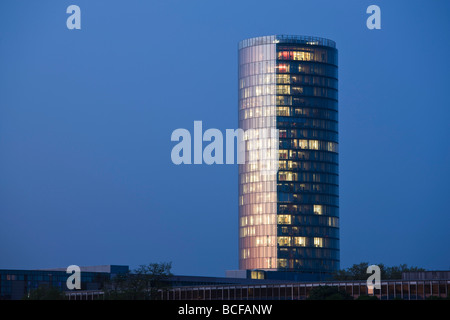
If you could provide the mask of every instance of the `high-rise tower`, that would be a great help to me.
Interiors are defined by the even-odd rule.
[[[239,44],[239,127],[245,131],[246,163],[239,165],[239,269],[278,270],[325,273],[329,273],[339,269],[338,119],[338,83],[337,50],[334,41],[316,37],[276,35],[243,40]],[[262,155],[275,146],[279,170],[268,171]],[[275,138],[260,133],[266,129],[279,131]]]

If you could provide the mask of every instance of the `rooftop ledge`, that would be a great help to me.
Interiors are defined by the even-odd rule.
[[[329,47],[336,48],[336,44],[334,41],[324,38],[311,36],[293,35],[273,35],[269,36],[264,36],[251,38],[240,41],[238,48],[241,49],[246,47],[266,44],[279,43],[293,43],[313,45],[321,46],[325,46]]]

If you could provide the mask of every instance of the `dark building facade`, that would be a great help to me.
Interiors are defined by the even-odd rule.
[[[54,268],[43,270],[24,270],[0,269],[0,300],[19,300],[25,297],[33,290],[43,286],[57,288],[62,291],[70,291],[67,287],[66,283],[69,276],[65,268]],[[105,282],[109,281],[114,275],[127,273],[129,270],[129,266],[107,265],[102,266],[96,266],[80,267],[81,289],[90,291],[103,289]],[[80,290],[74,290],[74,292],[79,292]]]
[[[320,286],[328,286],[335,287],[351,296],[353,299],[357,299],[361,296],[374,296],[381,300],[423,300],[433,298],[448,299],[450,290],[450,280],[397,280],[381,281],[381,289],[376,289],[372,290],[367,287],[366,281],[338,281],[316,282],[294,282],[264,283],[222,284],[218,283],[214,284],[191,286],[184,286],[174,287],[166,291],[161,291],[161,299],[168,300],[304,300],[308,299],[311,290]],[[85,298],[89,300],[89,293],[87,293]]]
[[[239,42],[239,128],[244,129],[245,153],[245,163],[239,165],[239,269],[244,270],[258,269],[262,270],[331,273],[339,269],[339,217],[338,160],[338,55],[335,43],[328,39],[304,36],[275,35],[248,39]]]

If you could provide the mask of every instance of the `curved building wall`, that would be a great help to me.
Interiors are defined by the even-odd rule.
[[[276,129],[276,46],[273,42],[266,43],[251,43],[239,49],[239,128],[244,129],[245,153],[245,164],[239,165],[239,269],[276,269],[277,263],[277,172],[270,169],[263,158],[269,151],[278,150],[278,137],[270,134],[272,129]],[[274,157],[278,158],[277,152]]]
[[[338,128],[338,83],[337,52],[334,42],[326,39],[300,36],[270,36],[243,40],[239,45],[239,127],[245,130],[246,162],[239,167],[239,269],[258,269],[315,272],[331,272],[339,269]],[[267,171],[263,161],[253,161],[261,158],[261,150],[268,146],[274,149],[274,142],[277,146],[278,172]],[[278,129],[276,139],[266,137],[253,131],[262,128]]]

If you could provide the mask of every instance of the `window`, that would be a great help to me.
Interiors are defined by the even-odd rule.
[[[288,150],[279,150],[279,159],[287,159],[288,157]]]
[[[309,149],[315,150],[319,150],[319,141],[317,140],[310,140],[309,143]]]
[[[280,171],[278,175],[279,177],[279,181],[297,181],[298,179],[298,175],[299,174],[288,171]]]
[[[291,224],[291,216],[289,215],[278,215],[278,224],[289,224],[287,225]]]
[[[338,227],[338,218],[332,217],[328,217],[328,225],[332,227]]]
[[[277,96],[276,99],[276,104],[279,105],[292,105],[292,97],[290,96]]]
[[[303,87],[292,87],[292,93],[295,94],[303,94]]]
[[[287,259],[278,259],[278,267],[281,268],[286,268],[287,266]]]
[[[305,61],[309,61],[313,60],[314,56],[313,53],[309,52],[299,51],[280,51],[277,56],[279,60],[290,60]]]
[[[295,237],[294,240],[294,245],[297,246],[304,246],[302,247],[306,246],[306,238],[304,237]]]
[[[313,60],[314,55],[312,54],[314,53],[299,51],[295,51],[291,53],[293,54],[293,60],[305,61],[309,61]]]
[[[277,85],[277,94],[290,94],[290,86],[288,85]]]
[[[323,238],[318,237],[314,237],[314,247],[323,247]]]
[[[264,272],[262,271],[252,271],[251,274],[251,279],[264,279]]]
[[[290,116],[290,108],[288,107],[277,107],[277,116]],[[283,131],[286,132],[286,130]]]
[[[278,52],[278,56],[277,54],[279,60],[288,60],[292,59],[292,52],[286,51],[282,51]]]
[[[314,205],[314,214],[322,215],[323,213],[323,209],[322,205]]]
[[[281,246],[291,246],[291,238],[289,237],[278,237],[278,245]]]
[[[255,237],[256,242],[256,246],[266,246],[268,245],[267,240],[268,242],[268,236],[264,237]]]
[[[286,74],[277,74],[277,83],[282,84],[289,84],[290,82],[290,75]]]
[[[302,139],[298,140],[298,144],[301,149],[307,149],[308,147],[308,140],[300,140]]]
[[[333,152],[338,152],[338,150],[337,143],[333,142],[328,142],[328,146],[327,147],[328,151]]]
[[[288,169],[297,169],[297,167],[298,163],[296,162],[288,161]]]
[[[290,67],[290,65],[288,64],[282,63],[277,65],[278,71],[280,73],[289,73]]]

